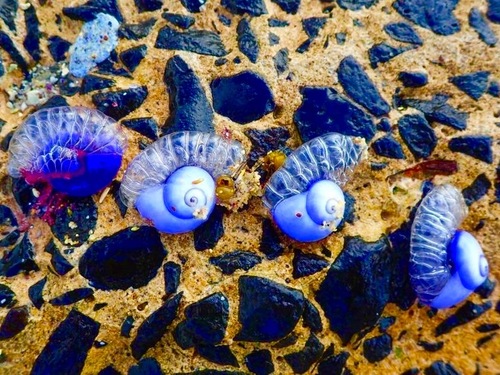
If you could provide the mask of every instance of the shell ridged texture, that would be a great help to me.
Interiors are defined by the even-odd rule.
[[[451,275],[447,252],[449,242],[466,215],[468,210],[462,195],[454,186],[447,184],[434,188],[422,201],[416,213],[411,232],[410,251],[410,262],[409,269],[412,286],[423,303],[429,303],[436,297],[447,282]]]

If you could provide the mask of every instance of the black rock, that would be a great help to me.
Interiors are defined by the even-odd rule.
[[[57,247],[54,241],[52,239],[45,248],[45,252],[49,253],[51,256],[51,264],[54,269],[56,273],[62,276],[69,272],[74,266],[66,260]]]
[[[411,25],[407,23],[403,22],[399,22],[397,23],[389,23],[384,26],[384,31],[392,38],[398,41],[419,45],[423,45],[423,41],[419,35]]]
[[[409,369],[403,372],[401,375],[418,375],[420,372],[421,371],[417,368],[413,368]]]
[[[344,351],[336,355],[331,355],[326,357],[319,363],[318,368],[318,375],[347,375],[345,365],[349,357],[349,353]]]
[[[443,341],[433,342],[433,343],[421,340],[420,339],[417,343],[417,345],[421,347],[425,350],[429,352],[435,352],[440,350],[444,347],[444,343]]]
[[[165,11],[162,15],[162,19],[163,18],[172,24],[178,27],[183,29],[187,29],[191,27],[195,22],[195,18],[192,16],[177,14],[166,12]]]
[[[269,18],[268,21],[268,26],[271,27],[284,27],[289,26],[289,22],[285,20],[281,20],[274,18]]]
[[[256,63],[259,53],[259,45],[258,40],[255,34],[252,30],[250,26],[250,21],[244,18],[238,23],[237,30],[237,40],[239,49],[252,63]]]
[[[271,352],[265,348],[261,350],[255,350],[253,351],[245,357],[245,363],[248,369],[253,373],[257,375],[268,375],[274,373],[274,365],[272,359]]]
[[[100,90],[107,88],[113,87],[115,84],[115,80],[111,79],[88,74],[83,78],[81,87],[80,88],[80,94],[86,94],[93,91]]]
[[[492,22],[496,23],[500,23],[500,3],[496,0],[487,0],[488,3],[487,16]]]
[[[500,203],[500,165],[498,165],[496,169],[495,188],[495,202]]]
[[[490,189],[492,185],[485,173],[482,173],[473,181],[471,185],[463,189],[462,193],[464,197],[465,201],[468,206],[477,201],[487,194],[488,190]]]
[[[374,5],[378,1],[376,0],[337,0],[338,3],[341,8],[356,11],[362,10],[364,6],[364,8],[369,8]]]
[[[309,300],[305,299],[304,311],[303,316],[303,325],[311,329],[311,331],[316,333],[322,331],[323,327],[320,315],[318,310]]]
[[[405,159],[405,156],[402,147],[398,141],[390,134],[378,139],[374,142],[373,142],[371,146],[375,153],[380,156],[397,159]]]
[[[120,333],[121,336],[125,337],[130,338],[130,333],[134,325],[135,320],[134,319],[132,316],[128,315],[124,320],[121,326]]]
[[[414,88],[417,87],[421,87],[427,84],[428,82],[428,78],[426,73],[420,72],[402,72],[398,75],[398,79],[402,82],[405,87],[410,87]]]
[[[474,293],[478,294],[481,298],[485,299],[490,297],[494,290],[497,284],[497,282],[495,281],[491,281],[488,277],[481,285],[474,290]]]
[[[219,20],[224,26],[229,27],[231,24],[231,18],[228,17],[222,14],[218,14],[218,18]]]
[[[14,131],[12,131],[8,133],[7,134],[1,141],[0,144],[0,150],[4,151],[2,152],[6,152],[8,151],[10,142],[14,134]],[[22,179],[21,177],[20,179]],[[14,178],[13,180],[15,180]]]
[[[42,306],[44,302],[43,295],[43,290],[47,281],[47,277],[43,277],[45,278],[41,279],[37,282],[28,288],[28,295],[30,299],[33,304],[37,309],[41,309]]]
[[[207,345],[215,345],[221,342],[225,335],[229,316],[229,303],[227,297],[221,293],[215,293],[187,306],[184,312],[186,319],[179,323],[174,331],[174,338],[177,343],[183,350],[194,346]]]
[[[393,325],[396,321],[396,318],[393,316],[388,316],[386,317],[382,317],[379,321],[379,331],[383,333],[385,333],[389,327]]]
[[[476,347],[479,348],[486,344],[488,342],[492,340],[497,334],[495,331],[494,333],[493,333],[483,336],[476,341]]]
[[[490,332],[498,330],[500,330],[500,324],[496,323],[485,323],[480,325],[475,329],[479,332],[486,333],[486,332]]]
[[[63,374],[79,374],[83,369],[87,354],[99,332],[100,324],[89,317],[75,310],[71,310],[67,317],[59,325],[51,335],[45,347],[35,361],[31,374],[36,375],[40,375],[52,373],[54,369]]]
[[[481,97],[486,91],[488,87],[488,79],[491,73],[487,71],[478,71],[478,72],[457,76],[450,78],[450,82],[452,83],[462,91],[472,98],[476,100],[480,99]]]
[[[293,332],[289,334],[289,335],[275,343],[272,347],[277,348],[279,349],[288,347],[296,344],[299,338],[299,335]]]
[[[81,300],[89,297],[93,295],[94,290],[90,288],[79,288],[72,290],[54,298],[48,301],[54,306],[63,306],[73,304]]]
[[[392,59],[405,52],[416,48],[416,45],[401,47],[394,47],[384,42],[374,45],[368,50],[370,63],[372,68],[377,68],[380,63],[384,63]]]
[[[197,347],[197,351],[200,356],[206,359],[211,362],[222,365],[226,365],[236,367],[240,367],[236,358],[228,345],[212,346],[214,345],[201,345]]]
[[[341,32],[342,33],[336,33],[335,36],[336,40],[338,45],[344,45],[346,41],[347,37],[347,35],[346,34]]]
[[[493,159],[492,144],[493,141],[491,136],[471,135],[473,136],[469,136],[455,137],[450,140],[448,145],[451,151],[456,152],[460,152],[468,155],[485,162],[491,164],[493,163]]]
[[[181,50],[195,53],[203,55],[208,55],[220,57],[225,56],[227,52],[220,37],[217,33],[211,31],[203,30],[176,31],[168,26],[164,26],[159,32],[155,44],[155,48],[170,50]]]
[[[383,309],[390,299],[390,290],[391,272],[393,265],[392,255],[387,238],[384,237],[375,242],[365,242],[359,237],[346,237],[343,250],[332,265],[327,275],[316,294],[316,299],[321,306],[330,323],[330,328],[340,336],[344,344],[350,341],[353,335],[367,328],[375,325]]]
[[[321,29],[325,26],[327,19],[326,17],[310,17],[312,18],[307,18],[302,20],[302,26],[304,30],[309,38],[310,41],[314,40],[318,36]]]
[[[302,374],[308,371],[311,366],[320,359],[322,354],[324,350],[324,346],[315,335],[311,333],[304,347],[301,351],[288,354],[284,356],[285,361],[287,362],[295,373]]]
[[[16,307],[10,309],[0,325],[0,341],[6,340],[11,338],[22,332],[28,323],[29,319],[29,310],[27,306],[22,306]]]
[[[202,251],[214,248],[217,244],[220,239],[224,234],[223,220],[225,209],[220,206],[216,206],[206,221],[204,222],[198,227],[193,231],[194,246],[197,251]]]
[[[250,276],[241,276],[239,279],[239,320],[242,326],[241,330],[237,334],[234,339],[237,341],[268,342],[279,340],[287,335],[293,330],[304,311],[304,296],[300,290],[290,288],[265,278]]]
[[[427,375],[461,375],[451,364],[443,362],[444,361],[434,361],[431,366],[425,369],[424,374]]]
[[[160,9],[163,5],[163,0],[134,0],[135,4],[139,11],[139,13],[155,11]]]
[[[289,57],[289,53],[287,48],[282,48],[277,52],[273,58],[274,65],[277,72],[278,77],[279,76],[284,73],[288,70],[288,65],[290,60]]]
[[[202,7],[203,7],[206,2],[206,0],[181,0],[182,5],[190,12],[195,13],[200,12]]]
[[[121,124],[126,127],[135,131],[147,137],[152,140],[156,140],[158,137],[158,125],[155,119],[151,117],[145,117],[143,118],[136,118],[122,121]]]
[[[267,10],[265,4],[263,0],[221,0],[221,5],[231,12],[231,13],[241,15],[246,13],[252,16],[259,16],[265,14],[267,14]]]
[[[492,80],[489,85],[488,90],[488,94],[495,97],[500,97],[500,82]],[[498,122],[497,125],[498,127]]]
[[[164,82],[167,88],[169,96],[169,111],[170,115],[165,124],[165,132],[168,133],[178,131],[189,131],[214,132],[213,121],[213,111],[198,77],[180,56],[173,56],[167,63],[164,75]]]
[[[160,365],[156,359],[152,358],[142,358],[137,364],[130,367],[127,375],[163,375]]]
[[[92,244],[80,259],[79,270],[82,275],[89,280],[91,285],[96,288],[105,290],[128,289],[129,287],[138,288],[147,284],[151,279],[155,277],[160,266],[167,253],[160,239],[159,233],[153,227],[142,226],[138,228],[134,227],[125,229]]]
[[[232,274],[238,270],[243,270],[247,271],[255,266],[260,263],[261,263],[262,259],[261,257],[251,252],[245,251],[235,251],[230,253],[226,253],[220,256],[214,257],[209,258],[209,262],[214,265],[220,268],[223,274],[228,275]]]
[[[483,42],[489,46],[493,46],[497,44],[498,40],[496,35],[490,26],[485,17],[482,13],[478,8],[474,7],[475,8],[471,8],[469,15],[469,24],[478,34],[480,38]]]
[[[278,235],[271,220],[266,218],[267,219],[262,220],[262,236],[260,244],[259,249],[265,255],[268,260],[272,260],[283,254],[284,250],[284,247],[281,243]]]
[[[24,40],[23,45],[27,52],[30,54],[34,61],[39,62],[41,58],[40,42],[40,38],[39,21],[37,16],[35,7],[31,5],[26,9],[24,10],[26,30],[26,35]]]
[[[430,1],[424,0],[398,0],[393,3],[393,7],[404,17],[420,26],[431,30],[438,35],[450,35],[460,31],[460,24],[454,15],[453,12],[457,4],[457,0],[440,0],[436,2],[437,0]]]
[[[5,247],[9,247],[15,244],[20,236],[20,232],[17,228],[18,223],[12,211],[8,206],[0,205],[0,227],[2,228],[2,232],[0,234],[0,248]]]
[[[26,76],[29,70],[28,65],[26,61],[18,50],[13,42],[8,35],[8,34],[1,30],[0,31],[0,48],[4,49],[8,53],[11,58],[19,67]],[[0,13],[1,15],[1,10]]]
[[[12,277],[22,272],[27,273],[31,271],[38,271],[39,268],[35,262],[35,254],[32,243],[29,239],[28,234],[25,234],[22,239],[12,250],[5,252],[0,262],[0,276]]]
[[[111,186],[110,192],[119,210],[122,217],[124,217],[128,209],[128,208],[123,202],[120,196],[119,191],[121,183],[120,182],[116,180],[112,182],[110,186]]]
[[[229,118],[233,121],[243,125],[261,118],[275,109],[275,103],[272,91],[263,77],[252,71],[247,70],[232,76],[215,78],[211,83],[211,87],[213,99],[214,110],[221,115]]]
[[[384,334],[365,340],[363,344],[363,353],[366,359],[371,363],[379,362],[385,358],[391,353],[392,349],[392,337],[385,333]]]
[[[16,295],[15,294],[7,285],[1,284],[0,285],[0,307],[11,307],[15,304],[16,300],[15,299]]]
[[[169,326],[176,317],[182,295],[182,293],[178,293],[178,294],[169,299],[159,308],[147,317],[137,330],[137,334],[131,344],[132,354],[137,361],[145,354],[147,350],[155,345],[162,337],[166,332]]]
[[[467,300],[461,307],[457,309],[455,313],[447,318],[436,327],[435,334],[436,336],[440,336],[444,334],[449,333],[453,329],[461,325],[463,325],[477,318],[492,308],[493,304],[489,301],[482,304],[475,304]]]
[[[38,107],[38,110],[51,108],[63,106],[68,106],[68,104],[66,100],[63,96],[57,95],[55,95],[47,100],[45,103]]]
[[[79,6],[73,7],[63,7],[63,14],[67,16],[72,19],[79,20],[87,22],[92,20],[100,13],[105,13],[110,15],[114,17],[121,23],[123,20],[117,0],[89,0],[84,4]]]
[[[320,271],[328,266],[329,262],[324,258],[320,256],[313,254],[308,254],[304,253],[299,250],[295,250],[294,254],[293,263],[293,276],[295,279],[303,277],[312,275]]]
[[[96,303],[93,308],[93,311],[98,311],[106,307],[107,305],[108,307],[108,303],[104,302],[105,303]]]
[[[163,267],[164,275],[165,290],[167,295],[169,295],[177,292],[178,287],[180,283],[181,271],[181,267],[179,264],[172,262],[166,262]]]
[[[245,135],[250,139],[252,146],[247,158],[247,163],[251,168],[259,158],[265,156],[269,151],[285,149],[287,140],[290,138],[290,133],[285,127],[274,127],[263,130],[250,129],[245,131]]]
[[[124,51],[119,54],[120,59],[126,67],[130,72],[134,72],[140,63],[146,55],[147,50],[147,46],[144,44],[137,46],[128,49]]]
[[[437,137],[432,127],[430,126],[425,117],[419,114],[413,115],[405,115],[399,119],[398,124],[399,134],[412,153],[417,158],[426,158],[430,156],[437,144]]]
[[[133,40],[138,40],[143,38],[149,35],[153,27],[156,22],[156,18],[151,18],[141,23],[135,24],[122,24],[118,31],[118,37]]]
[[[8,1],[3,1],[0,7],[0,17],[5,23],[10,30],[14,32],[16,31],[16,26],[15,21],[17,14],[18,4],[18,0],[6,0]]]
[[[357,60],[352,56],[348,56],[341,61],[337,71],[339,81],[347,94],[350,97],[359,104],[366,108],[369,112],[376,116],[383,116],[390,112],[390,106],[382,97],[374,84]]]
[[[214,65],[217,66],[221,66],[227,63],[228,61],[228,59],[226,58],[217,58],[219,59],[215,60]]]
[[[111,92],[94,94],[92,97],[92,101],[96,108],[105,114],[117,120],[121,119],[141,106],[148,94],[148,90],[146,86],[140,86],[128,89]]]
[[[289,14],[296,14],[299,8],[301,1],[302,0],[270,0],[273,2],[279,5],[282,10]]]
[[[121,375],[121,373],[115,369],[112,365],[108,365],[108,366],[101,370],[98,374],[99,375]]]

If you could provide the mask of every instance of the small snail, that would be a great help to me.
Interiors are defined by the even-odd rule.
[[[463,196],[454,186],[448,184],[434,187],[425,197],[418,208],[412,225],[410,245],[410,261],[409,274],[412,285],[420,301],[435,308],[448,308],[460,302],[466,298],[480,285],[485,281],[489,271],[489,266],[479,243],[470,233],[457,229],[467,214],[467,208]]]
[[[15,132],[10,142],[9,151],[8,171],[11,176],[16,178],[23,177],[30,184],[46,183],[56,191],[70,196],[81,197],[92,195],[107,186],[116,175],[121,165],[123,153],[126,147],[126,139],[119,126],[114,120],[95,109],[65,106],[40,110],[29,116],[26,120]]]
[[[301,146],[288,156],[281,167],[273,174],[266,185],[263,199],[264,203],[271,211],[272,217],[279,228],[286,234],[297,241],[306,242],[312,242],[320,240],[326,237],[339,226],[344,214],[345,204],[344,195],[341,188],[347,181],[350,173],[359,162],[366,148],[366,144],[363,139],[334,133],[328,133],[311,140]]]
[[[163,232],[173,234],[190,232],[207,220],[216,203],[216,188],[223,186],[222,182],[216,182],[220,176],[230,176],[232,171],[244,161],[245,151],[239,142],[226,140],[214,134],[198,132],[175,132],[159,139],[144,150],[132,161],[125,173],[120,189],[120,195],[123,202],[129,206],[135,206],[143,218],[151,220],[156,228]],[[225,192],[220,192],[222,197]]]

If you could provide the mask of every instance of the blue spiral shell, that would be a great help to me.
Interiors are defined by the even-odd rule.
[[[215,179],[221,175],[229,175],[244,161],[245,152],[241,144],[235,141],[228,141],[214,134],[198,132],[175,132],[159,139],[144,150],[132,161],[125,173],[120,188],[120,197],[127,206],[135,206],[143,217],[152,221],[156,228],[163,232],[174,234],[187,232],[196,228],[207,219],[215,205]]]
[[[336,133],[327,133],[304,144],[289,155],[283,166],[272,175],[265,188],[263,202],[271,211],[274,221],[283,232],[298,241],[305,242],[317,241],[326,237],[337,228],[343,217],[345,205],[345,200],[341,188],[347,181],[351,173],[360,160],[366,148],[364,140],[360,138],[347,136]]]
[[[23,177],[30,183],[45,182],[50,184],[55,190],[71,196],[89,196],[99,191],[109,184],[116,175],[121,165],[123,153],[126,147],[126,138],[119,126],[114,120],[95,109],[65,106],[40,110],[29,116],[23,124],[16,130],[9,144],[9,152],[8,171],[11,176],[16,178]]]
[[[476,288],[484,282],[488,273],[488,264],[479,243],[471,234],[457,229],[467,214],[467,207],[461,193],[454,186],[447,184],[436,187],[427,194],[417,210],[411,231],[409,272],[411,283],[420,301],[436,308],[446,308],[456,304],[466,298]]]

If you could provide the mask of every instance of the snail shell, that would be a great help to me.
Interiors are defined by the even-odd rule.
[[[454,186],[447,184],[436,187],[428,193],[421,203],[417,210],[411,231],[409,272],[412,285],[420,301],[436,308],[446,308],[454,305],[465,299],[480,285],[484,282],[488,274],[488,263],[477,240],[468,232],[457,230],[467,213],[467,207],[461,193]]]
[[[89,196],[99,191],[109,184],[116,175],[121,165],[123,153],[126,147],[126,139],[119,126],[114,120],[95,109],[65,106],[45,109],[40,110],[29,116],[23,124],[16,130],[9,144],[9,150],[8,173],[15,178],[24,177],[30,185],[39,182],[45,182],[51,185],[55,190],[71,196]]]
[[[347,181],[351,172],[359,162],[367,146],[363,139],[334,133],[327,133],[304,144],[290,154],[282,166],[271,177],[265,188],[263,200],[265,205],[270,209],[275,222],[282,231],[297,241],[306,242],[318,241],[326,237],[338,227],[344,215],[345,205],[345,199],[341,188]]]
[[[228,175],[244,161],[245,153],[241,143],[234,141],[228,141],[214,134],[198,132],[175,132],[159,139],[144,150],[132,161],[125,173],[120,188],[120,197],[126,205],[136,207],[141,216],[152,221],[157,229],[163,232],[172,234],[188,232],[202,224],[209,216],[215,205],[215,180],[222,175]]]

